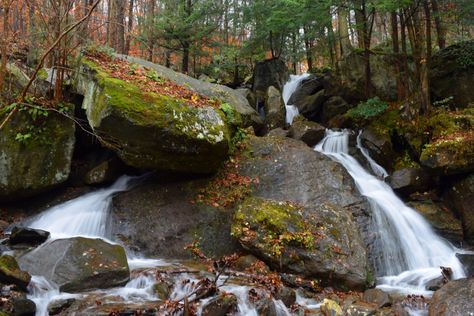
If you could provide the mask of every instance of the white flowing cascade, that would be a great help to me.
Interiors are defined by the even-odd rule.
[[[465,276],[462,265],[456,257],[457,249],[448,242],[436,235],[430,226],[421,215],[404,204],[395,194],[389,185],[370,174],[348,153],[348,147],[349,131],[335,131],[327,130],[325,138],[314,149],[324,154],[343,165],[352,177],[360,193],[368,199],[372,212],[372,218],[376,235],[377,248],[382,254],[376,258],[375,266],[378,278],[378,287],[416,294],[430,294],[425,287],[427,283],[441,275],[440,266],[449,267],[453,270],[453,278],[460,278]],[[376,164],[373,160],[371,164]]]
[[[290,125],[292,124],[293,120],[299,113],[298,109],[295,105],[287,104],[291,96],[299,86],[304,79],[308,78],[311,74],[306,73],[301,75],[290,75],[289,81],[284,85],[282,94],[286,109],[286,123]]]
[[[121,176],[111,187],[95,191],[51,208],[31,220],[27,225],[32,228],[45,230],[50,232],[52,239],[73,237],[78,236],[108,238],[107,226],[113,195],[119,192],[126,191],[130,186],[131,177],[125,176]]]

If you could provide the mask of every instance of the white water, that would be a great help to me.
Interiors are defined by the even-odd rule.
[[[435,234],[430,226],[421,215],[404,204],[387,184],[367,172],[353,157],[348,154],[348,145],[349,131],[333,131],[327,130],[325,138],[314,148],[343,165],[353,178],[360,193],[366,197],[371,207],[374,227],[376,234],[377,249],[381,251],[381,255],[376,258],[375,266],[378,278],[378,287],[390,290],[395,290],[407,293],[428,295],[432,292],[426,291],[425,286],[427,282],[441,275],[440,266],[449,267],[453,270],[453,278],[465,277],[462,265],[456,257],[456,248],[446,241]]]
[[[32,228],[45,230],[51,232],[51,239],[65,238],[81,236],[90,237],[109,238],[107,228],[108,218],[110,211],[112,200],[114,194],[129,189],[132,178],[127,176],[121,176],[111,187],[95,191],[51,208],[31,220],[27,225]]]
[[[387,171],[381,166],[376,163],[370,156],[367,150],[367,149],[362,146],[361,137],[362,131],[360,131],[357,137],[357,147],[361,152],[368,162],[374,174],[383,179],[385,179],[388,175]]]
[[[297,107],[288,103],[291,96],[297,88],[298,88],[302,81],[310,76],[310,74],[306,73],[301,75],[290,75],[289,81],[284,85],[282,94],[286,109],[286,123],[290,125],[292,124],[293,120],[299,113]]]

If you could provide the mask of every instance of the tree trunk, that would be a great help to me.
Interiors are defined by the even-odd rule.
[[[9,16],[10,4],[5,1],[4,0],[2,4],[3,10],[3,29],[2,42],[0,52],[1,56],[0,69],[0,93],[3,89],[4,83],[5,81],[6,71],[8,56],[7,57],[8,52],[7,50],[8,46],[9,20],[8,22]]]
[[[134,4],[134,0],[130,0],[129,2],[128,13],[128,22],[126,38],[125,51],[126,54],[129,54],[131,46],[132,33],[133,29],[133,21],[134,17],[133,12]]]
[[[351,50],[352,46],[350,40],[348,26],[348,18],[347,11],[344,7],[339,6],[337,10],[338,21],[339,39],[341,47],[341,51],[342,55],[343,56],[347,55]]]
[[[425,16],[425,21],[426,43],[426,56],[427,62],[428,64],[432,54],[432,48],[431,27],[431,14],[429,6],[428,0],[424,0],[423,4]]]
[[[307,27],[303,27],[305,39],[304,40],[305,46],[305,50],[308,68],[308,72],[311,72],[313,67],[312,47],[312,41],[309,37]]]
[[[184,41],[182,45],[183,49],[182,66],[182,72],[186,74],[188,73],[189,69],[189,61],[190,45],[188,41]]]
[[[149,0],[148,5],[147,19],[148,37],[148,58],[146,58],[150,61],[153,61],[155,39],[154,32],[154,17],[155,13],[156,1],[154,0]]]
[[[108,38],[109,42],[109,46],[113,48],[117,53],[123,54],[125,51],[125,27],[124,23],[125,5],[125,0],[109,0],[109,28],[108,26],[109,33]]]
[[[437,34],[437,40],[439,48],[441,49],[445,48],[446,42],[444,25],[443,24],[440,15],[439,8],[437,0],[431,0],[432,8],[434,15],[435,26]]]

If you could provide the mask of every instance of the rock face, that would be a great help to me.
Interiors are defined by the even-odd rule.
[[[250,251],[275,268],[287,272],[302,274],[308,277],[317,277],[322,279],[327,283],[349,288],[364,288],[366,281],[366,255],[356,226],[352,219],[351,214],[342,209],[329,204],[307,207],[299,206],[290,202],[284,202],[258,198],[250,198],[241,204],[235,215],[232,230],[233,235],[238,238],[243,247]]]
[[[294,104],[298,109],[300,114],[306,118],[310,120],[319,120],[319,115],[323,104],[330,98],[326,95],[325,90],[321,90],[316,93],[312,95],[307,96],[300,101]]]
[[[323,104],[321,109],[320,120],[324,124],[328,122],[333,118],[339,115],[341,115],[345,113],[350,109],[352,108],[342,97],[338,96],[332,96],[325,102]]]
[[[125,251],[121,246],[110,244],[100,239],[92,239],[80,237],[74,238],[60,239],[47,243],[26,254],[19,258],[20,267],[25,270],[35,275],[39,275],[43,276],[59,285],[60,291],[71,292],[76,292],[97,289],[107,288],[124,285],[129,279],[129,270]]]
[[[32,196],[52,188],[66,181],[69,175],[75,140],[75,125],[73,120],[65,119],[62,115],[51,113],[42,124],[42,130],[28,131],[28,127],[32,118],[25,111],[21,111],[10,119],[0,134],[0,201],[15,200]],[[17,135],[29,135],[29,138],[22,140]]]
[[[2,255],[0,258],[0,282],[6,284],[13,284],[17,285],[21,289],[25,291],[31,279],[31,275],[28,273],[20,269],[16,260],[12,256],[6,255]]]
[[[233,214],[231,210],[216,208],[196,201],[201,190],[207,187],[210,179],[174,179],[167,176],[166,179],[158,176],[158,178],[144,182],[131,190],[115,197],[112,215],[114,219],[112,234],[124,241],[129,248],[136,250],[147,256],[157,256],[165,258],[192,258],[192,253],[184,248],[195,240],[199,240],[201,250],[207,255],[218,257],[230,254],[240,249],[239,244],[230,237],[230,220]]]
[[[273,129],[279,127],[284,127],[285,125],[286,111],[283,99],[281,93],[275,87],[271,86],[267,89],[266,96],[264,105],[266,121],[269,129]]]
[[[419,168],[404,168],[395,171],[390,176],[388,180],[391,187],[398,192],[406,194],[427,190],[430,184],[430,176],[423,169]]]
[[[361,136],[361,140],[363,147],[367,149],[369,153],[371,158],[388,170],[392,169],[395,155],[390,137],[387,131],[383,130],[379,131],[371,128],[367,128],[362,132]]]
[[[313,95],[320,91],[324,89],[323,81],[319,78],[314,76],[310,76],[302,81],[300,86],[293,93],[288,101],[288,104],[300,104],[304,101],[306,97]]]
[[[469,315],[470,313],[474,313],[474,300],[472,299],[474,296],[474,279],[462,279],[449,282],[440,289],[434,293],[429,306],[429,316],[454,316]]]
[[[151,93],[145,93],[136,86],[121,80],[113,78],[103,72],[93,63],[89,61],[84,61],[78,75],[75,86],[78,93],[84,95],[83,108],[85,109],[90,126],[101,136],[102,143],[116,152],[126,164],[139,169],[166,170],[179,172],[208,173],[215,171],[223,160],[227,157],[231,135],[224,113],[210,106],[204,107],[192,107],[179,100],[162,95]]]
[[[440,206],[436,204],[432,201],[428,200],[429,201],[411,202],[408,205],[420,213],[431,225],[436,232],[447,239],[453,242],[458,243],[462,242],[463,238],[463,231],[461,223],[449,210]]]
[[[342,284],[359,289],[365,285],[367,273],[367,261],[366,252],[360,235],[356,228],[355,219],[350,215],[365,208],[365,200],[358,194],[351,177],[341,166],[321,154],[314,151],[302,142],[290,139],[266,137],[264,138],[250,138],[248,145],[248,158],[241,163],[241,174],[259,177],[259,183],[251,194],[255,198],[260,198],[277,203],[285,203],[290,200],[296,205],[301,206],[308,216],[314,216],[314,221],[320,220],[322,226],[334,227],[327,240],[332,238],[347,250],[356,251],[346,256],[347,260],[343,260],[339,267],[321,266],[313,268],[323,274],[332,268],[345,270],[345,272],[334,272],[340,277],[345,274],[344,279],[332,285]],[[339,258],[338,248],[327,248],[326,258],[333,256]],[[328,217],[324,216],[323,204],[328,206],[327,210]],[[292,269],[297,269],[297,263]],[[264,226],[261,232],[266,231]],[[345,242],[349,239],[349,245]]]
[[[289,130],[288,137],[305,142],[308,146],[313,147],[323,139],[325,135],[325,128],[321,125],[315,122],[310,121],[302,119],[299,119],[294,121]]]
[[[259,62],[256,64],[253,76],[253,85],[252,90],[257,93],[265,93],[270,86],[274,86],[276,88],[281,92],[284,85],[288,80],[289,76],[288,70],[284,61],[276,58]]]
[[[172,81],[189,88],[197,92],[210,98],[216,98],[228,103],[239,113],[242,118],[242,123],[244,127],[252,126],[257,129],[263,126],[264,122],[254,109],[255,103],[249,105],[245,95],[226,86],[201,81],[157,64],[138,58],[129,56],[119,55],[121,57],[135,64],[141,65],[157,72],[160,77]]]
[[[452,96],[455,107],[459,108],[473,106],[474,100],[474,91],[472,88],[474,84],[474,79],[473,75],[474,69],[474,63],[472,63],[474,56],[474,40],[457,43],[439,51],[432,56],[429,73],[430,77],[430,87],[434,100],[442,100]]]
[[[448,191],[447,196],[453,206],[461,218],[464,232],[464,239],[470,243],[474,244],[474,173],[473,173],[455,182],[453,184]]]

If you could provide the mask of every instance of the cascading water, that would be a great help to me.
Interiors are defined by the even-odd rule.
[[[295,105],[287,104],[291,96],[299,86],[304,79],[308,78],[311,74],[306,73],[301,75],[291,75],[289,81],[284,85],[282,94],[286,109],[286,123],[290,125],[292,124],[293,120],[299,113],[298,109]]]
[[[370,174],[348,153],[348,145],[349,131],[333,131],[327,130],[325,138],[316,146],[315,150],[325,154],[345,167],[354,180],[360,193],[367,198],[371,208],[377,248],[381,253],[374,263],[378,278],[379,287],[415,294],[429,294],[425,288],[427,282],[440,276],[440,266],[452,268],[454,278],[460,278],[464,276],[463,268],[456,256],[456,248],[446,241],[435,234],[428,223],[414,210],[405,205],[395,194],[389,185]],[[381,167],[372,160],[371,164]],[[384,169],[374,168],[379,171]]]

